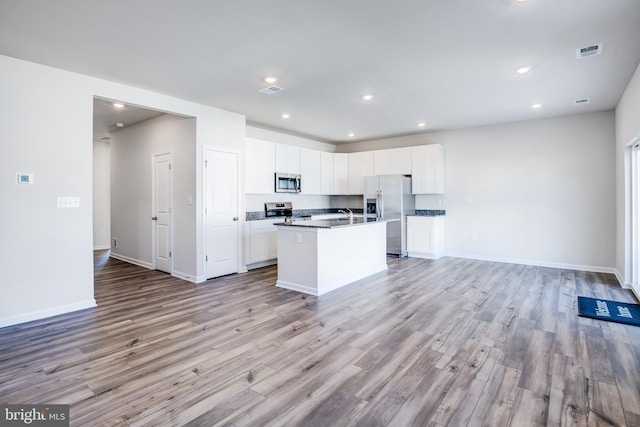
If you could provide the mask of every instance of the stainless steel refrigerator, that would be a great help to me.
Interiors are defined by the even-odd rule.
[[[411,192],[411,178],[400,175],[382,175],[376,176],[364,177],[363,211],[368,218],[379,218],[387,221],[387,253],[401,257],[407,256],[406,235],[406,216],[415,214],[415,202],[414,196]]]

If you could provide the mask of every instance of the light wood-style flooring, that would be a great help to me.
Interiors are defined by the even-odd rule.
[[[433,260],[388,258],[389,270],[318,298],[276,288],[276,266],[195,284],[109,258],[106,252],[96,252],[96,308],[0,330],[0,403],[70,403],[71,425],[104,426],[132,425],[251,426],[281,425],[316,426],[640,426],[640,328],[578,317],[575,298],[579,295],[634,302],[633,294],[620,288],[612,275],[452,258]]]

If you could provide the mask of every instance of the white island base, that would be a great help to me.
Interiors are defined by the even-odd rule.
[[[386,222],[372,222],[363,224],[326,228],[317,228],[293,225],[278,225],[278,278],[275,286],[314,295],[321,295],[351,283],[387,269],[386,258]]]

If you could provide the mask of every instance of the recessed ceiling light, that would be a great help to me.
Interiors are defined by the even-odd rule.
[[[533,109],[538,109],[542,107],[542,104],[538,103],[534,103],[536,104],[532,104],[531,107]]]
[[[290,114],[286,113],[284,113],[280,116],[284,119],[286,119],[290,118]]]
[[[420,127],[424,127],[425,125],[425,123],[423,122],[419,122],[418,125]]]
[[[349,137],[353,137],[356,135],[352,132],[351,132],[349,133],[348,134]]]
[[[276,82],[277,80],[277,78],[273,77],[267,77],[263,79],[265,80],[264,81],[270,84],[272,84]]]
[[[520,66],[515,70],[517,74],[522,75],[527,74],[531,69],[531,67],[529,66]]]
[[[124,104],[120,103],[113,103],[113,106],[116,108],[124,108]]]
[[[363,95],[362,99],[368,101],[372,99],[373,97],[373,95],[369,94],[365,94],[367,95]]]
[[[529,0],[515,0],[519,3],[525,3]]]
[[[118,122],[117,124],[116,122],[116,127],[120,128],[124,127],[124,123]]]

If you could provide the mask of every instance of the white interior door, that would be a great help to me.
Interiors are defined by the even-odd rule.
[[[155,269],[169,273],[172,273],[172,220],[171,216],[172,210],[172,184],[171,153],[154,155],[153,190],[153,211],[152,215],[153,227],[153,264]]]
[[[238,155],[234,153],[211,150],[205,150],[205,198],[206,238],[206,279],[239,272],[239,257],[238,250],[239,246],[238,205]]]

